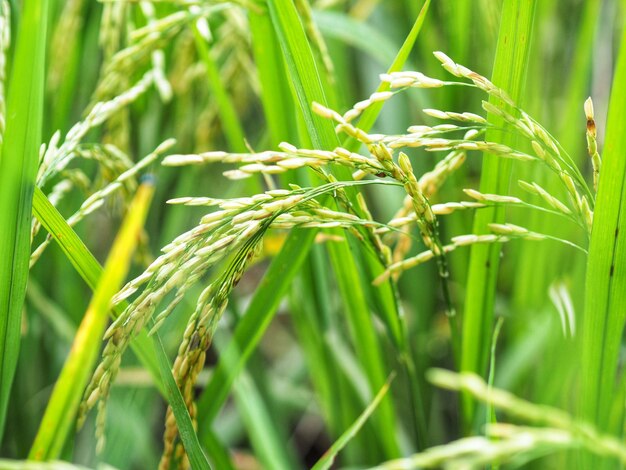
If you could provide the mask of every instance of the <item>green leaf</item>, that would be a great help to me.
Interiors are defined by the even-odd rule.
[[[53,237],[76,270],[91,289],[95,291],[102,273],[102,268],[93,255],[55,207],[50,202],[45,195],[39,188],[35,188],[33,200],[33,210],[34,214],[44,227]],[[145,331],[141,331],[131,342],[131,347],[139,359],[150,373],[157,388],[164,393],[157,362],[152,344]],[[126,301],[114,306],[112,313],[114,319],[127,307]]]
[[[100,349],[101,340],[109,315],[111,299],[121,287],[127,275],[134,250],[139,238],[153,194],[152,184],[145,183],[140,186],[127,214],[109,254],[105,267],[74,340],[69,355],[57,380],[29,455],[32,460],[49,460],[59,458],[66,440],[72,429],[83,392],[88,382]]]
[[[192,468],[195,470],[207,470],[211,468],[206,456],[203,451],[192,423],[187,407],[171,371],[171,367],[158,332],[153,335],[153,338],[161,375],[166,391],[167,400],[173,411],[178,429],[179,435],[184,447]]]
[[[395,375],[391,375],[383,386],[376,395],[374,399],[367,407],[359,417],[332,445],[316,463],[311,470],[327,470],[331,467],[335,460],[337,455],[359,431],[386,395]]]
[[[29,270],[30,244],[30,229],[33,191],[36,177],[43,115],[44,81],[48,0],[25,0],[21,20],[7,100],[7,119],[4,140],[0,145],[0,224],[3,228],[0,232],[0,441],[3,434],[10,393],[19,353],[22,310]]]
[[[501,246],[500,244],[472,245],[470,252],[470,263],[466,291],[465,309],[464,309],[460,366],[460,370],[475,372],[482,375],[486,372],[493,323],[494,305]],[[518,105],[522,97],[528,61],[536,0],[505,0],[501,16],[501,22],[492,80],[495,85],[505,90]],[[484,155],[480,187],[481,193],[500,194],[508,194],[509,182],[511,175],[511,160],[492,155]],[[503,223],[505,213],[503,207],[494,207],[479,211],[475,215],[473,233],[479,234],[488,233],[488,223]],[[468,395],[463,395],[463,413],[466,431],[473,425],[474,415],[474,404]],[[511,135],[497,131],[488,131],[488,140],[511,145]],[[503,119],[497,116],[489,115],[489,122],[499,128],[506,127]]]
[[[625,318],[624,311],[626,304],[626,231],[623,226],[626,219],[626,160],[623,155],[626,144],[626,118],[623,113],[626,100],[626,30],[623,35],[611,93],[604,150],[602,154],[602,166],[596,202],[586,275],[585,308],[582,323],[580,343],[582,357],[581,372],[580,414],[582,418],[596,424],[602,430],[607,431],[609,419],[619,423],[619,429],[611,429],[610,432],[622,433],[623,406],[617,407],[620,417],[609,416],[614,397],[622,395],[616,393],[616,378],[621,368],[619,362]]]
[[[334,126],[332,122],[319,116],[312,111],[312,102],[318,102],[327,106],[327,101],[315,62],[312,50],[294,5],[291,1],[279,0],[268,0],[268,6],[273,25],[279,40],[296,97],[299,112],[303,116],[309,136],[314,147],[320,149],[331,149],[337,146],[339,142],[334,130]],[[344,168],[340,176],[349,177],[349,172]]]

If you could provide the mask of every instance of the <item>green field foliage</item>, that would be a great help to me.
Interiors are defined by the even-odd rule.
[[[626,467],[626,386],[624,344],[626,300],[626,1],[619,0],[0,0],[0,469],[380,469],[618,469]]]

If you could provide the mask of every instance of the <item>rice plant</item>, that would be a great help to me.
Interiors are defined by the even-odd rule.
[[[373,0],[100,1],[0,1],[0,205],[4,230],[0,232],[0,468],[323,469],[622,468],[626,463],[622,342],[626,296],[625,205],[626,4],[617,0],[599,2],[514,0],[380,2]]]

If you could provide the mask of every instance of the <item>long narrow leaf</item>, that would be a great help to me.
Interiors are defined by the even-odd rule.
[[[376,395],[374,399],[367,407],[359,417],[352,425],[352,426],[343,433],[338,440],[334,442],[331,446],[312,468],[312,470],[327,470],[331,467],[335,460],[337,455],[359,431],[380,403],[389,390],[390,385],[394,377],[392,374]]]
[[[19,352],[21,319],[29,268],[30,246],[30,225],[32,209],[32,198],[38,164],[38,151],[40,143],[43,113],[43,101],[48,0],[26,0],[24,4],[8,95],[6,131],[0,149],[0,250],[0,441],[2,438],[9,398]]]
[[[616,394],[616,378],[619,368],[618,363],[622,342],[624,323],[624,307],[626,303],[626,231],[623,226],[626,219],[626,160],[623,155],[626,144],[626,120],[623,107],[626,100],[626,30],[622,37],[618,62],[613,80],[602,167],[595,209],[587,269],[585,307],[580,345],[582,349],[582,359],[580,409],[581,417],[594,423],[603,430],[607,430],[612,401]],[[614,421],[621,423],[623,419],[623,406],[617,408],[622,416]],[[610,430],[621,433],[622,429]]]
[[[460,363],[461,370],[484,374],[487,366],[491,333],[493,326],[494,305],[501,246],[497,243],[488,245],[473,245],[471,249],[463,320],[462,343]],[[492,80],[498,86],[506,90],[514,101],[518,103],[522,97],[530,47],[533,22],[536,0],[505,0],[501,17],[501,22]],[[507,194],[511,172],[511,161],[494,155],[484,155],[480,188],[481,193]],[[496,207],[477,212],[474,221],[474,234],[488,233],[488,223],[502,223],[504,219],[504,208]],[[474,418],[474,405],[466,394],[463,401],[466,431],[471,426]],[[512,137],[505,133],[494,131],[487,138],[510,146]],[[498,127],[506,127],[502,118],[490,114],[488,121]]]
[[[173,411],[178,429],[179,434],[192,467],[195,470],[209,470],[211,467],[203,451],[199,441],[186,405],[172,373],[170,364],[158,333],[156,333],[153,338],[161,375],[166,391],[167,400]]]
[[[153,187],[151,183],[144,183],[139,188],[122,226],[112,247],[97,287],[79,328],[68,357],[54,388],[29,456],[32,460],[49,460],[59,458],[66,440],[72,428],[84,389],[88,381],[98,354],[99,348],[109,314],[111,299],[120,288],[127,275],[134,250],[144,223],[153,194]]]
[[[50,202],[39,188],[35,188],[33,200],[33,210],[34,214],[44,227],[54,238],[78,273],[91,289],[95,291],[102,273],[102,268],[93,255],[55,207]],[[158,389],[163,393],[163,389],[158,366],[152,344],[146,332],[142,331],[131,341],[131,347],[139,359],[150,373]],[[115,319],[123,311],[127,304],[123,302],[114,307],[112,314]]]

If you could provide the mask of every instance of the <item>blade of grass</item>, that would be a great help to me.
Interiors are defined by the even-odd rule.
[[[359,431],[386,395],[395,375],[391,375],[383,386],[376,395],[374,399],[367,407],[355,422],[332,445],[324,454],[312,468],[312,470],[328,470],[333,464],[337,455]]]
[[[318,78],[326,95],[329,104],[336,107],[339,103],[337,93],[335,70],[335,66],[331,59],[326,41],[322,35],[317,24],[314,20],[312,10],[311,2],[308,0],[294,0],[294,5],[311,49],[318,73]]]
[[[327,266],[327,262],[322,256],[322,247],[313,245],[310,258],[304,265],[294,287],[290,293],[289,300],[291,320],[308,367],[308,371],[323,415],[332,436],[337,436],[354,420],[346,418],[357,415],[352,413],[352,400],[347,400],[341,390],[346,387],[344,378],[340,373],[337,361],[332,360],[332,351],[325,341],[334,324],[330,305],[325,301],[331,294],[327,270],[321,269]],[[321,292],[323,296],[317,296]]]
[[[471,31],[472,19],[472,10],[473,2],[467,1],[460,1],[458,2],[448,2],[448,10],[446,16],[448,23],[448,35],[450,36],[451,48],[451,53],[458,63],[465,63],[468,56],[468,50],[471,43],[467,37],[468,32]]]
[[[354,346],[361,365],[369,381],[370,389],[375,390],[384,382],[385,378],[386,365],[372,320],[369,307],[362,289],[358,288],[361,284],[358,271],[354,263],[347,263],[351,254],[348,244],[332,245],[338,248],[329,249],[329,255],[336,274],[336,278],[345,308],[351,334],[353,338]],[[396,435],[396,419],[392,400],[384,400],[381,404],[373,422],[377,428],[379,437],[387,455],[396,455],[399,451]]]
[[[584,316],[582,322],[580,342],[582,359],[581,368],[580,417],[596,424],[601,430],[608,431],[609,413],[616,390],[616,379],[624,325],[624,307],[626,303],[626,231],[622,228],[626,217],[626,160],[623,155],[626,144],[626,119],[623,112],[623,105],[626,100],[626,31],[624,31],[611,92],[605,146],[602,156],[602,167],[597,195],[587,268]],[[621,434],[622,429],[610,430]],[[620,410],[622,416],[618,421],[623,419],[623,406]]]
[[[173,411],[175,417],[179,435],[192,468],[195,470],[210,470],[211,468],[206,456],[203,451],[184,400],[171,371],[171,366],[166,354],[158,332],[153,335],[153,340],[159,365],[162,380],[165,385],[167,400]]]
[[[281,0],[267,0],[270,16],[282,50],[289,75],[291,79],[298,106],[298,111],[303,116],[307,131],[312,143],[315,148],[334,148],[339,144],[332,122],[319,116],[312,111],[312,103],[316,101],[326,105],[327,100],[314,58],[312,50],[295,7],[292,3]],[[345,177],[350,173],[344,168],[340,175]]]
[[[494,305],[501,246],[497,244],[488,245],[475,245],[471,247],[465,306],[463,319],[460,369],[484,375],[486,371],[491,333],[493,329]],[[519,104],[522,97],[529,54],[536,0],[505,0],[502,12],[500,29],[492,77],[494,83],[508,92],[512,99]],[[511,161],[492,155],[484,155],[480,191],[484,193],[507,194],[511,172]],[[473,233],[480,234],[487,233],[488,223],[502,223],[504,219],[504,208],[498,207],[476,212]],[[473,400],[466,393],[462,398],[465,431],[469,432],[474,423],[475,407]],[[487,138],[511,146],[511,136],[493,130]],[[504,119],[489,115],[489,122],[497,127],[505,127]]]
[[[24,9],[21,19],[7,99],[7,119],[4,141],[0,143],[0,224],[3,228],[0,232],[0,442],[2,439],[10,393],[19,354],[21,321],[29,269],[30,245],[30,227],[32,208],[32,198],[38,164],[38,151],[41,140],[43,111],[45,58],[48,0],[31,0],[23,3]]]
[[[294,113],[293,103],[288,85],[283,78],[286,76],[284,63],[271,21],[267,12],[261,13],[250,11],[250,28],[252,36],[252,45],[254,53],[254,57],[261,86],[261,98],[269,132],[271,146],[277,146],[282,140],[294,141],[297,133],[293,117]]]
[[[128,273],[132,256],[146,217],[153,193],[152,183],[143,183],[138,190],[112,247],[97,287],[76,335],[72,347],[54,388],[29,455],[31,460],[49,460],[59,458],[66,440],[72,428],[84,389],[87,384],[100,348],[100,341],[107,323],[111,299],[120,288]]]
[[[44,227],[55,239],[72,265],[91,289],[95,291],[102,273],[102,268],[93,255],[55,207],[50,202],[45,195],[39,188],[35,188],[33,200],[33,210],[34,214]],[[158,389],[164,394],[164,391],[153,346],[145,331],[141,331],[131,343],[132,349],[144,366],[150,373]],[[112,312],[114,318],[118,316],[128,305],[124,302],[115,306]]]

